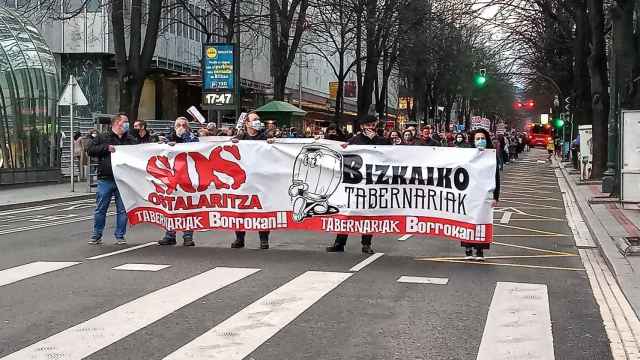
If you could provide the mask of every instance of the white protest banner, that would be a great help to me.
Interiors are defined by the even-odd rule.
[[[487,243],[493,241],[491,194],[495,186],[496,155],[494,150],[403,146],[367,146],[351,145],[344,147],[333,141],[302,139],[285,139],[286,143],[269,144],[263,141],[207,142],[170,145],[162,144],[147,144],[117,147],[112,156],[113,172],[131,224],[152,223],[171,230],[301,230],[345,233],[406,234],[419,234],[472,242]]]

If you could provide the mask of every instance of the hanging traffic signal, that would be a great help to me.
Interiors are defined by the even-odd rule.
[[[486,73],[486,69],[480,69],[479,73],[475,75],[474,76],[474,84],[478,87],[482,87],[486,84],[487,80]]]
[[[564,125],[564,120],[561,118],[556,118],[553,120],[553,124],[554,128],[562,128]]]

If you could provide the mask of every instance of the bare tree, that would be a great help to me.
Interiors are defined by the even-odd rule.
[[[356,58],[354,49],[356,21],[351,15],[354,5],[353,0],[331,0],[311,3],[310,13],[312,21],[309,28],[309,36],[303,40],[304,53],[316,55],[326,61],[330,66],[338,84],[334,116],[336,120],[340,119],[343,113],[344,85],[345,80],[356,64],[360,59]]]
[[[306,15],[309,4],[309,0],[282,0],[280,4],[277,0],[269,0],[269,22],[270,44],[270,70],[273,81],[274,100],[284,100],[288,75],[297,53],[306,24]]]

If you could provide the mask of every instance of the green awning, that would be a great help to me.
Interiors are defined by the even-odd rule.
[[[276,100],[270,102],[255,110],[258,114],[277,113],[286,113],[292,116],[305,116],[307,112],[293,105],[286,102],[280,101],[274,101]]]

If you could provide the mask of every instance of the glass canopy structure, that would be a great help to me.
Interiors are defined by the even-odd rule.
[[[0,6],[0,185],[7,184],[49,181],[54,174],[59,174],[59,133],[56,117],[56,104],[59,88],[59,83],[54,56],[36,28],[9,8]]]

